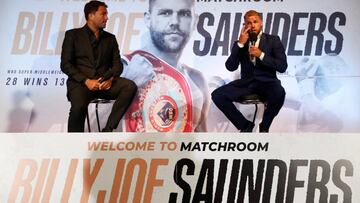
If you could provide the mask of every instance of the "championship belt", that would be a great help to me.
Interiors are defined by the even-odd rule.
[[[192,132],[192,98],[190,88],[183,74],[165,62],[144,51],[139,50],[125,56],[130,61],[134,55],[139,55],[147,59],[152,64],[155,74],[155,76],[144,85],[138,88],[137,94],[125,115],[125,131],[130,132]]]

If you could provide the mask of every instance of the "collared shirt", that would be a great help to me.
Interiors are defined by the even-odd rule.
[[[263,32],[261,30],[257,37],[257,39],[255,43],[255,47],[259,47],[261,37]],[[261,61],[262,61],[265,55],[265,54],[266,53],[262,52],[259,58]],[[245,45],[238,42],[239,43],[237,43],[240,48],[243,48]],[[255,57],[252,59],[251,60],[255,66],[256,64],[256,59]]]
[[[97,40],[95,33],[89,28],[87,24],[85,25],[85,29],[88,34],[90,43],[91,43],[92,50],[95,64],[99,63],[98,62],[99,45],[101,40],[101,38],[103,31],[101,28],[99,31],[99,37]]]

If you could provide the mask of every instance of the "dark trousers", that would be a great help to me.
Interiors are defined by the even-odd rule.
[[[240,79],[231,82],[214,90],[212,93],[212,99],[215,104],[235,126],[239,130],[245,127],[249,121],[248,121],[236,107],[233,103],[241,100],[241,98],[247,95],[254,93],[258,94],[267,104],[263,117],[261,124],[260,124],[263,129],[269,129],[272,122],[275,117],[279,112],[284,103],[285,97],[285,90],[281,85],[280,81],[263,82],[252,79]]]
[[[88,108],[90,101],[96,98],[99,98],[111,100],[115,100],[110,114],[107,121],[105,128],[112,129],[116,129],[121,119],[126,112],[127,109],[131,103],[135,95],[137,90],[137,86],[133,81],[123,78],[116,78],[113,82],[111,87],[109,90],[101,91],[90,91],[84,84],[76,86],[68,91],[67,95],[71,105],[68,122],[68,132],[84,132],[84,128],[86,116]]]

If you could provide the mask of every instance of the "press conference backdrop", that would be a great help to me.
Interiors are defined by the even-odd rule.
[[[275,132],[359,132],[360,112],[360,95],[357,91],[360,87],[360,57],[358,34],[360,30],[358,9],[360,5],[358,0],[341,1],[337,0],[305,0],[301,1],[291,0],[241,0],[225,1],[199,0],[195,2],[196,22],[193,32],[180,59],[181,63],[197,69],[204,75],[210,91],[219,86],[238,77],[239,72],[231,73],[225,69],[224,63],[230,52],[233,41],[238,37],[243,20],[243,14],[250,9],[255,9],[262,13],[264,21],[264,32],[279,35],[285,47],[288,58],[288,68],[286,73],[278,75],[287,93],[284,107],[274,122],[271,130]],[[2,21],[0,40],[1,47],[0,56],[0,82],[1,93],[0,108],[0,132],[66,132],[69,103],[66,98],[66,75],[60,71],[60,53],[65,30],[83,26],[85,22],[82,8],[87,1],[71,0],[30,0],[26,1],[14,0],[3,0],[0,14]],[[121,53],[126,54],[142,47],[146,41],[148,30],[143,21],[143,14],[148,8],[148,1],[138,0],[107,0],[109,17],[106,29],[116,35]],[[209,132],[220,132],[235,131],[235,129],[211,102],[207,120]],[[241,107],[246,116],[250,117],[253,110],[251,106]],[[110,107],[104,106],[102,112],[106,113]]]

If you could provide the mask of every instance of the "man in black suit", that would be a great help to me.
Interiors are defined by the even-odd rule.
[[[86,24],[84,27],[67,31],[63,43],[61,57],[61,70],[68,75],[67,86],[67,97],[71,104],[68,122],[68,132],[83,132],[88,105],[93,98],[115,99],[115,101],[103,132],[110,132],[117,127],[121,119],[131,102],[137,90],[136,84],[130,80],[119,77],[123,69],[118,46],[115,36],[103,30],[108,19],[107,6],[104,2],[96,1],[90,1],[85,5],[84,10],[86,20]]]
[[[274,118],[278,113],[283,105],[285,98],[285,91],[277,77],[276,72],[284,73],[287,68],[287,61],[284,48],[278,36],[273,36],[262,32],[263,25],[261,16],[257,11],[251,10],[245,14],[244,18],[245,22],[238,40],[233,45],[231,54],[225,63],[226,67],[229,71],[235,71],[241,63],[241,79],[236,80],[218,88],[212,92],[212,99],[216,105],[237,128],[242,132],[252,132],[254,127],[254,123],[246,119],[232,102],[238,101],[245,96],[254,93],[258,94],[261,98],[267,102],[262,121],[259,127],[260,132],[268,132],[271,124]]]

